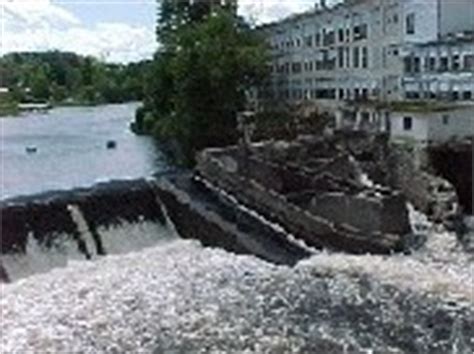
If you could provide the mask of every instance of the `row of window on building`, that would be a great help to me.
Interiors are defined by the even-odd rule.
[[[333,100],[337,99],[342,100],[354,100],[367,101],[372,97],[376,97],[378,94],[378,90],[369,90],[368,88],[344,89],[327,88],[313,89],[302,89],[299,88],[295,89],[283,89],[273,93],[269,90],[261,92],[260,98],[266,98],[279,99],[292,100],[315,99],[322,99]]]
[[[408,56],[404,58],[404,71],[407,73],[434,72],[461,71],[474,71],[474,54],[470,54],[462,56],[458,54],[456,54],[449,57],[448,55],[439,57],[430,56],[422,58],[414,55]]]
[[[287,39],[279,42],[273,41],[270,44],[273,50],[281,50],[304,47],[308,48],[315,47],[330,46],[339,43],[348,43],[368,39],[369,37],[369,27],[367,23],[363,23],[354,26],[351,28],[340,28],[336,30],[330,29],[324,29],[316,34]],[[416,31],[416,13],[408,13],[405,18],[405,33],[409,35],[414,35]],[[393,23],[398,23],[398,13],[393,16]]]
[[[457,90],[450,91],[442,91],[438,92],[430,91],[426,91],[422,92],[418,91],[405,91],[405,98],[409,100],[428,99],[434,99],[454,101],[462,100],[464,101],[473,100],[473,92],[470,90],[459,91]]]
[[[276,50],[280,50],[305,47],[306,48],[331,46],[336,44],[336,42],[343,43],[348,43],[352,41],[358,41],[368,39],[368,24],[362,24],[353,27],[352,30],[341,28],[336,31],[323,29],[322,31],[312,35],[303,36],[285,40],[273,44],[272,48]]]
[[[266,98],[294,100],[313,99],[345,100],[366,101],[370,99],[375,99],[379,98],[380,91],[377,89],[362,88],[348,89],[338,88],[340,89],[332,88],[308,89],[295,88],[295,89],[281,88],[274,93],[270,90],[266,90],[261,98]],[[405,98],[409,100],[420,99],[460,100],[466,101],[473,100],[474,94],[471,90],[459,91],[452,91],[433,92],[429,91],[424,92],[412,91],[405,91]]]
[[[318,60],[301,62],[296,62],[280,64],[270,66],[270,70],[272,73],[293,74],[300,74],[303,72],[309,72],[325,70],[334,70],[337,68],[358,68],[367,69],[369,66],[369,51],[367,47],[356,47],[352,48],[352,62],[350,56],[351,48],[345,47],[339,47],[337,51],[337,60],[335,57],[331,57],[329,51],[322,51],[322,59]]]

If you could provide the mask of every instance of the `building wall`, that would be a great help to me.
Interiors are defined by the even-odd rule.
[[[425,42],[434,41],[438,38],[439,20],[439,13],[438,0],[404,0],[403,3],[402,17],[403,29],[403,41],[408,43],[413,42]],[[412,14],[414,21],[414,33],[409,33],[407,27],[408,17]]]
[[[296,102],[303,100],[319,101],[324,100],[344,101],[361,99],[397,101],[406,99],[408,94],[420,91],[412,99],[439,98],[428,96],[429,91],[442,92],[451,99],[451,91],[463,92],[471,91],[470,95],[457,95],[470,101],[474,95],[474,64],[470,70],[451,70],[457,55],[462,62],[465,56],[474,54],[474,41],[460,41],[458,46],[441,41],[441,18],[444,33],[458,28],[453,25],[461,23],[460,28],[469,28],[470,16],[463,14],[458,22],[459,11],[468,13],[474,5],[473,0],[460,0],[460,4],[451,5],[459,0],[360,0],[345,3],[338,6],[297,15],[263,28],[273,51],[272,69],[273,75],[267,94],[277,100]],[[407,72],[406,61],[407,56],[419,61],[420,73]],[[436,56],[437,68],[430,72],[423,70],[427,64],[425,57]],[[440,59],[447,55],[449,62],[446,70],[440,70]],[[408,32],[408,21],[414,25],[413,34]],[[333,39],[326,42],[323,37],[332,33]],[[361,36],[361,27],[367,35]],[[422,70],[425,77],[420,77]]]
[[[461,139],[474,136],[474,106],[460,109],[456,109],[439,112],[411,113],[409,112],[395,112],[391,114],[391,138],[394,140],[403,140],[414,141],[424,143],[440,143],[448,141],[452,139]],[[413,122],[412,130],[404,130],[404,117],[411,117]]]
[[[440,0],[440,8],[441,12],[440,17],[440,34],[443,35],[450,33],[465,31],[474,31],[474,1],[470,0]]]
[[[428,134],[429,140],[436,142],[443,142],[452,139],[460,139],[474,136],[474,107],[471,108],[455,110],[447,112],[439,113],[429,119],[429,129]]]
[[[391,139],[395,141],[400,140],[404,140],[416,142],[427,142],[429,134],[428,119],[425,115],[421,114],[413,113],[393,112],[390,119],[391,121]],[[412,128],[409,130],[404,130],[404,117],[412,117]]]

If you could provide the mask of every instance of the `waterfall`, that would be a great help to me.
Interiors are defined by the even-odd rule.
[[[63,192],[54,193],[45,197],[34,197],[4,202],[0,211],[5,215],[2,221],[3,231],[0,281],[13,281],[57,268],[66,267],[70,261],[94,260],[102,256],[127,253],[144,249],[176,238],[177,234],[166,216],[165,208],[154,192],[152,184],[142,180],[121,185],[101,186],[99,190]]]

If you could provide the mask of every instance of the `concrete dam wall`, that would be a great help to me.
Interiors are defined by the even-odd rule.
[[[0,203],[2,233],[1,246],[0,281],[7,282],[67,265],[69,261],[84,260],[93,260],[103,256],[137,251],[178,237],[199,240],[206,246],[223,248],[236,253],[256,254],[264,259],[281,264],[293,264],[309,254],[303,248],[289,242],[285,234],[264,223],[255,216],[238,209],[236,205],[218,199],[201,184],[192,181],[190,173],[165,176],[152,180],[117,181],[98,185],[90,189],[80,189],[64,192],[51,192],[35,196],[23,197],[6,200]]]

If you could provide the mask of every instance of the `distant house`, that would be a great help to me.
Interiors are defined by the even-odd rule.
[[[392,112],[390,115],[390,136],[393,141],[411,141],[423,144],[422,145],[442,143],[453,140],[462,140],[474,136],[474,105],[468,105],[464,106],[458,106],[450,108],[427,111],[423,111],[409,110]]]
[[[423,145],[444,143],[448,141],[461,140],[474,136],[474,104],[441,103],[433,101],[421,102],[409,102],[405,101],[385,105],[367,103],[354,108],[349,105],[343,106],[336,115],[336,130],[358,130],[387,133],[393,142],[411,142]]]
[[[9,93],[9,89],[6,87],[0,87],[0,94],[7,94]]]

